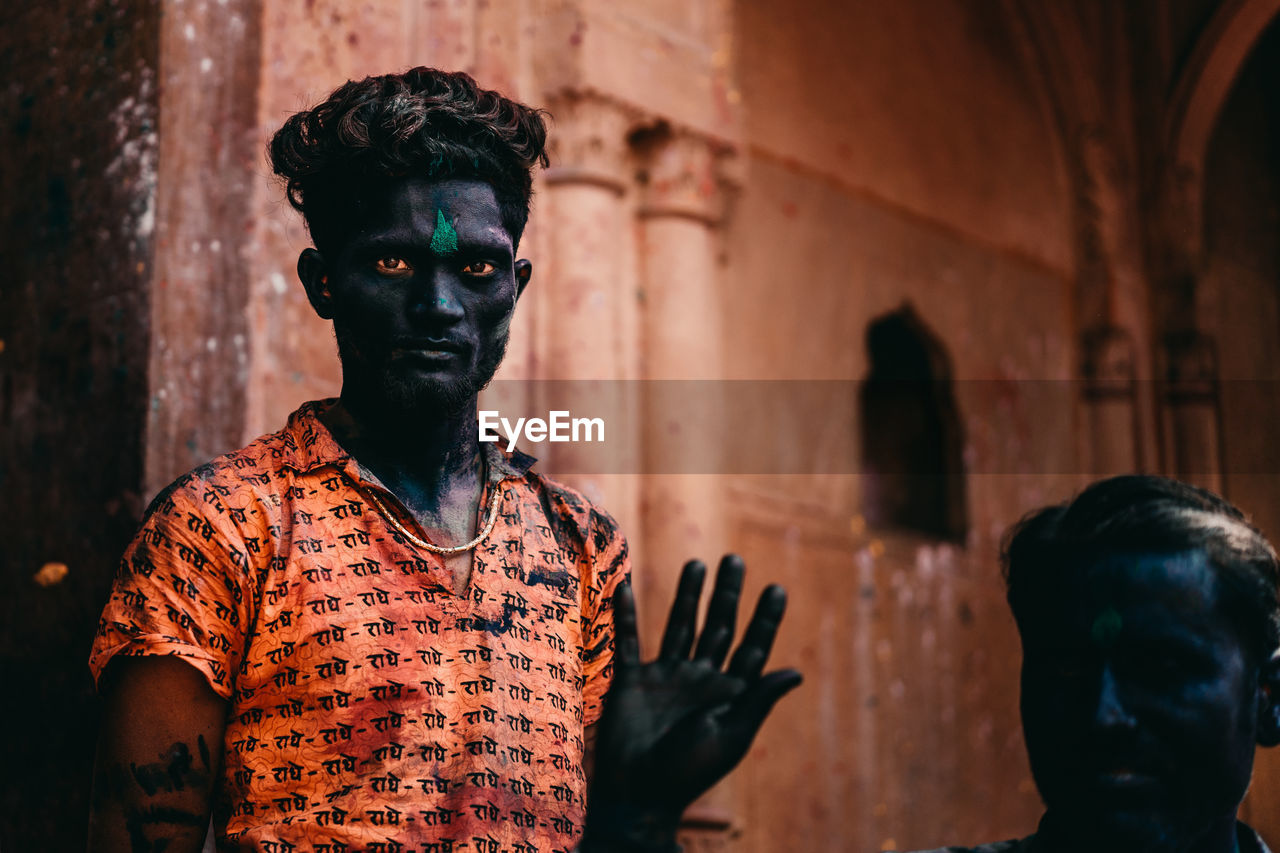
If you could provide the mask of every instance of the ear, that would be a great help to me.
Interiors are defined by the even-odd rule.
[[[525,259],[520,259],[515,262],[514,267],[517,290],[516,296],[517,300],[522,295],[530,280],[532,275],[532,266],[531,262]]]
[[[1259,671],[1257,740],[1260,745],[1268,747],[1280,745],[1280,651],[1276,651],[1270,659],[1263,664]]]
[[[328,283],[326,262],[319,251],[313,248],[309,248],[302,251],[298,259],[297,274],[307,294],[309,302],[320,317],[326,319],[333,319],[333,302]]]

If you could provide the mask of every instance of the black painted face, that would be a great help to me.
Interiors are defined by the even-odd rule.
[[[374,212],[333,256],[300,259],[299,271],[317,312],[333,319],[343,365],[345,399],[352,391],[363,400],[394,413],[413,414],[455,410],[468,403],[492,377],[504,356],[513,309],[531,271],[527,261],[515,261],[511,236],[504,227],[492,186],[478,180],[406,178],[370,192],[363,207]]]
[[[1132,849],[1159,848],[1173,839],[1197,838],[1216,822],[1234,816],[1250,779],[1257,732],[1260,687],[1257,666],[1222,599],[1219,576],[1201,551],[1135,557],[1114,555],[1067,573],[1041,612],[1019,614],[1023,648],[1021,711],[1032,772],[1050,815],[1058,825]]]

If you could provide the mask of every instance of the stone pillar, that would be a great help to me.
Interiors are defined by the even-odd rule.
[[[1168,475],[1221,493],[1223,489],[1221,420],[1216,349],[1212,340],[1202,333],[1191,331],[1167,336],[1164,342],[1164,366],[1160,400],[1161,445],[1164,470]]]
[[[1204,266],[1203,196],[1198,170],[1184,164],[1168,166],[1161,175],[1157,200],[1148,223],[1148,240],[1151,246],[1152,312],[1158,333],[1156,354],[1160,367],[1157,399],[1162,473],[1220,492],[1223,488],[1223,451],[1217,350],[1214,340],[1203,332],[1201,282]]]
[[[544,229],[542,246],[548,257],[536,265],[530,298],[534,311],[534,377],[556,382],[541,384],[531,392],[531,411],[544,412],[552,408],[567,409],[577,416],[604,415],[610,452],[603,460],[597,447],[541,444],[547,472],[565,472],[564,480],[607,508],[628,534],[634,557],[638,554],[640,523],[638,485],[639,449],[622,436],[635,436],[637,357],[636,336],[638,313],[635,295],[633,232],[627,221],[633,172],[626,140],[637,116],[623,105],[601,97],[584,94],[559,94],[549,102],[554,121],[550,135],[552,165],[545,171],[539,216],[555,230]]]
[[[1142,469],[1139,442],[1138,403],[1133,339],[1124,330],[1109,326],[1095,328],[1085,333],[1082,340],[1083,356],[1083,390],[1081,395],[1084,427],[1081,452],[1082,470],[1090,479],[1138,471]]]
[[[1121,142],[1095,120],[1081,124],[1071,136],[1068,157],[1074,192],[1075,263],[1075,312],[1081,327],[1079,342],[1082,385],[1079,397],[1083,428],[1080,444],[1081,471],[1091,478],[1137,471],[1143,468],[1142,447],[1154,439],[1154,401],[1149,394],[1140,394],[1139,375],[1150,375],[1149,338],[1145,279],[1134,233],[1135,208],[1134,191],[1121,151]]]
[[[645,584],[639,589],[645,635],[658,638],[682,563],[696,556],[709,565],[708,587],[720,555],[728,551],[725,482],[721,448],[726,423],[719,398],[723,377],[717,228],[723,217],[726,193],[722,167],[726,150],[707,138],[659,126],[632,137],[643,164],[642,195],[639,206],[641,290],[643,301],[644,448],[645,470],[655,475],[647,478],[642,501],[646,547]],[[720,785],[689,810],[680,836],[686,850],[728,850],[734,813],[731,787]]]
[[[717,400],[723,377],[716,233],[724,202],[719,165],[722,154],[710,140],[661,127],[642,136],[636,147],[644,162],[643,191],[639,209],[643,314],[644,438],[645,471],[658,475],[648,479],[644,497],[644,525],[649,567],[673,587],[680,565],[695,556],[713,566],[728,546],[725,536],[720,451],[724,418]],[[666,593],[658,601],[646,602],[654,616],[665,610]]]

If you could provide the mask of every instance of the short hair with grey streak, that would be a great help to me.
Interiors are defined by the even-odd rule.
[[[1052,601],[1053,579],[1064,571],[1106,554],[1155,553],[1202,550],[1217,571],[1229,606],[1238,616],[1241,632],[1263,661],[1280,648],[1280,568],[1274,548],[1238,508],[1212,492],[1176,480],[1148,475],[1127,475],[1095,482],[1067,503],[1046,507],[1028,514],[1005,534],[1001,557],[1009,604],[1020,627],[1024,616]]]

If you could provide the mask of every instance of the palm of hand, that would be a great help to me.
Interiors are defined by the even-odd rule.
[[[608,811],[620,806],[630,813],[644,813],[673,826],[685,808],[731,770],[742,759],[774,703],[801,681],[798,671],[787,670],[761,675],[785,607],[785,592],[775,585],[764,590],[742,641],[725,670],[721,670],[733,639],[744,567],[739,559],[731,556],[722,561],[703,630],[694,649],[694,623],[706,567],[696,561],[685,565],[657,661],[640,664],[634,604],[630,588],[621,588],[613,599],[616,634],[615,675],[602,716],[591,802]]]
[[[681,809],[714,784],[744,756],[755,730],[746,731],[729,716],[733,702],[747,690],[747,680],[717,670],[706,661],[660,660],[618,673],[608,700],[610,719],[626,723],[601,729],[600,752],[613,757],[607,766],[599,767],[597,785],[609,784],[632,802],[654,800],[655,805]]]

